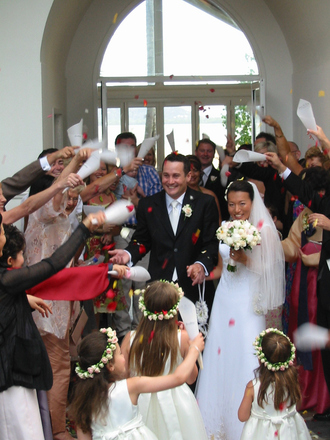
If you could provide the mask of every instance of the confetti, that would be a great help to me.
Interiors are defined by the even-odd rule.
[[[48,118],[52,118],[52,114],[50,114],[46,117]]]
[[[144,99],[143,101],[143,105],[146,107],[148,103],[147,100]]]
[[[275,431],[274,436],[277,437],[278,435],[278,431]]]
[[[286,408],[286,403],[285,402],[281,402],[279,406],[279,410],[282,411]]]
[[[218,347],[218,355],[220,355],[221,351],[220,347]]]
[[[139,99],[139,95],[135,95],[134,98],[135,99]]]
[[[143,335],[142,333],[139,339],[139,343],[142,344],[143,340]]]
[[[163,265],[162,264],[162,269],[165,269],[167,265],[168,261],[168,259],[165,259]]]
[[[226,171],[225,173],[226,177],[228,177],[232,174],[231,173],[230,171]]]
[[[112,23],[115,24],[117,20],[118,16],[118,13],[116,13],[113,18],[113,19]]]
[[[150,344],[154,336],[155,331],[153,330],[152,330],[148,339],[148,344]]]
[[[168,77],[172,80],[174,76],[173,74]]]
[[[152,212],[153,208],[152,207],[148,207],[147,212],[150,213]]]
[[[211,93],[214,93],[216,91],[214,90],[216,89],[212,88],[210,89],[209,89]]]
[[[209,119],[209,115],[206,115],[206,118]]]
[[[313,223],[313,227],[315,228],[316,227],[318,223],[318,219],[315,219]]]
[[[213,279],[214,279],[215,276],[213,271],[211,271],[210,274],[210,278]]]
[[[264,221],[265,220],[259,220],[259,222],[258,222],[256,227],[258,231],[260,231],[263,225]]]
[[[192,234],[192,241],[194,245],[195,245],[198,240],[200,233],[201,232],[200,229],[196,229],[198,230],[196,232]]]
[[[134,293],[133,289],[131,288],[129,291],[129,296],[131,299]]]
[[[321,90],[318,92],[318,97],[324,97],[325,95],[325,91]]]
[[[139,248],[139,252],[141,255],[146,253],[146,249],[144,245],[142,244],[140,244]]]
[[[129,212],[132,212],[134,209],[134,205],[129,205],[125,207],[127,208]]]
[[[116,289],[118,283],[116,279],[113,283],[113,289]]]
[[[276,181],[277,177],[277,173],[275,173],[273,177],[273,180]]]
[[[235,324],[235,320],[234,319],[230,319],[229,322],[229,326],[234,326]]]
[[[113,249],[115,247],[115,243],[110,243],[112,244],[107,245],[103,247],[102,248],[102,252],[103,250],[107,251]]]
[[[312,204],[312,200],[309,201],[307,206],[309,207],[307,208],[310,208]]]
[[[85,131],[83,134],[83,139],[86,140],[87,140],[88,135],[87,134]]]
[[[307,414],[309,412],[306,410],[301,413],[303,414]]]
[[[199,110],[202,111],[204,110],[204,107],[203,106],[199,106]]]

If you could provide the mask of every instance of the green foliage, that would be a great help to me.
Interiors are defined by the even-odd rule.
[[[236,145],[248,144],[252,144],[252,130],[251,117],[250,113],[247,108],[247,106],[235,106],[235,141]],[[225,112],[221,117],[223,126],[227,128],[227,116]]]

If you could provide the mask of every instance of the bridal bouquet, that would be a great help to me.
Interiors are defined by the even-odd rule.
[[[256,227],[252,225],[246,220],[235,220],[231,221],[225,222],[217,229],[216,233],[217,239],[221,242],[228,245],[231,249],[238,250],[242,249],[246,250],[247,249],[252,250],[253,247],[261,243],[261,237],[260,233]],[[231,272],[235,272],[237,270],[236,263],[231,257],[227,266],[227,270]]]

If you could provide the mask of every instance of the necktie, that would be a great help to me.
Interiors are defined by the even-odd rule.
[[[172,210],[169,215],[170,220],[174,234],[176,234],[176,232],[180,215],[180,205],[178,201],[175,200],[171,202]],[[178,276],[177,275],[177,271],[175,267],[174,269],[172,279],[173,281],[177,281]]]
[[[169,216],[172,227],[174,234],[176,234],[178,223],[180,215],[179,205],[180,205],[178,201],[175,200],[171,202],[172,209],[170,214]]]

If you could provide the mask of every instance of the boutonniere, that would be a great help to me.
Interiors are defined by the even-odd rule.
[[[217,176],[212,176],[214,175],[210,176],[210,179],[213,183],[217,178]]]
[[[187,217],[191,217],[193,211],[192,210],[191,206],[188,204],[187,204],[183,206],[182,210],[184,213],[186,218]]]

